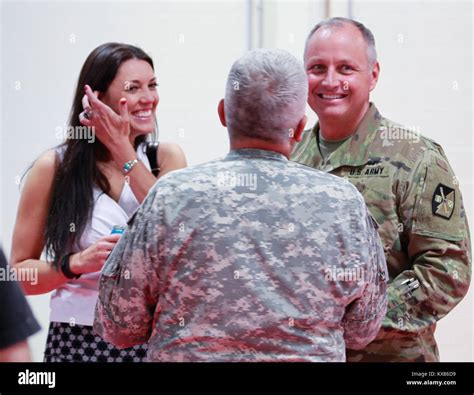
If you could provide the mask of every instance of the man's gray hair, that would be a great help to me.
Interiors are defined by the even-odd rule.
[[[323,27],[341,27],[345,24],[351,24],[357,28],[361,33],[364,40],[367,45],[367,49],[368,61],[371,68],[377,60],[377,55],[375,45],[375,41],[374,36],[370,30],[363,24],[357,21],[351,19],[340,17],[333,17],[335,18],[330,18],[318,23],[311,31],[308,36],[306,40],[304,53],[305,57],[307,51],[309,42],[314,33],[318,30]]]
[[[291,128],[295,128],[305,113],[308,88],[307,77],[302,63],[287,51],[276,49],[256,49],[248,52],[234,63],[228,76],[224,103],[227,125],[231,137],[244,136],[281,144],[287,139]]]

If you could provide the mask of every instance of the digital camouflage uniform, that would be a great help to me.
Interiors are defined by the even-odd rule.
[[[362,193],[369,210],[380,226],[379,232],[382,239],[389,273],[388,302],[387,314],[377,338],[362,351],[347,351],[348,361],[438,361],[439,357],[434,335],[436,322],[448,313],[466,294],[470,281],[470,264],[471,260],[469,231],[458,183],[441,147],[431,140],[382,117],[372,103],[355,133],[324,160],[319,150],[317,140],[319,125],[304,133],[303,140],[296,146],[291,158],[295,161],[338,176],[350,181]]]
[[[120,347],[148,342],[148,361],[345,361],[345,346],[360,349],[370,342],[378,331],[386,310],[387,271],[381,242],[362,197],[350,183],[328,174],[291,162],[281,154],[266,150],[242,149],[230,152],[224,159],[173,172],[163,178],[153,187],[106,263],[102,273],[94,329],[105,339]]]

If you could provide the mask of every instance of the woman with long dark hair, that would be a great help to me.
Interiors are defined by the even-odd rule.
[[[45,361],[141,361],[147,355],[143,345],[120,351],[91,332],[98,291],[98,281],[101,268],[120,236],[112,233],[116,227],[124,227],[157,179],[168,172],[186,166],[186,160],[180,147],[172,143],[150,144],[151,137],[156,129],[155,111],[159,100],[152,59],[141,49],[130,45],[115,43],[107,43],[98,47],[88,56],[81,70],[72,106],[65,143],[37,158],[27,177],[20,201],[12,244],[12,264],[18,268],[34,270],[38,275],[37,283],[22,281],[25,292],[30,295],[46,293],[52,291],[50,325],[45,353]],[[46,260],[40,259],[45,250]]]

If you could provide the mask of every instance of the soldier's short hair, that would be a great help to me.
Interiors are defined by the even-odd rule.
[[[246,136],[276,143],[282,143],[287,139],[291,128],[295,127],[304,115],[308,91],[306,74],[302,63],[287,51],[276,49],[256,49],[248,52],[234,63],[228,76],[224,103],[228,130],[231,137]]]
[[[368,61],[371,68],[377,60],[377,55],[375,45],[375,39],[373,33],[363,24],[357,21],[348,18],[340,17],[334,17],[322,21],[317,24],[311,31],[308,36],[306,40],[304,53],[305,57],[307,51],[309,42],[314,33],[318,30],[323,27],[340,27],[346,24],[351,24],[357,28],[361,33],[364,40],[367,45],[367,49]]]

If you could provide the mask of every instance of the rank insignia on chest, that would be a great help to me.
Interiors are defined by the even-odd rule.
[[[436,188],[433,195],[432,202],[432,214],[449,220],[454,212],[455,202],[455,190],[445,185],[440,183]]]

